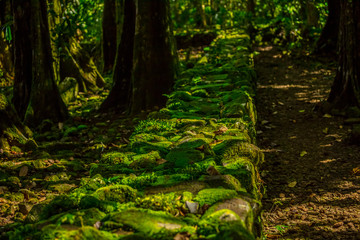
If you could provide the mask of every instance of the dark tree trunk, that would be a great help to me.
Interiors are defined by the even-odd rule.
[[[198,16],[197,26],[201,28],[207,27],[207,23],[205,11],[205,8],[203,4],[202,0],[193,0],[194,8],[195,6]]]
[[[319,39],[317,42],[316,47],[314,52],[315,54],[324,55],[329,55],[334,57],[335,59],[337,49],[338,35],[339,31],[340,11],[340,0],[328,0],[328,8],[329,14],[325,25],[322,31]]]
[[[113,76],[113,87],[109,95],[106,99],[101,106],[101,111],[105,111],[109,109],[116,109],[122,111],[126,110],[130,103],[131,90],[130,87],[132,73],[133,63],[133,59],[135,27],[135,21],[136,17],[135,8],[135,4],[134,0],[125,0],[124,12],[125,14],[124,18],[124,22],[122,31],[121,40],[117,50],[116,61]]]
[[[13,48],[11,43],[12,31],[11,23],[12,17],[12,11],[11,0],[0,0],[0,69],[3,75],[1,78],[5,79],[7,83],[12,83],[14,74],[13,53]],[[7,36],[10,39],[6,39],[6,34]]]
[[[14,32],[14,56],[15,60],[14,65],[15,69],[14,86],[14,90],[13,103],[21,119],[24,119],[27,108],[29,103],[32,81],[32,49],[29,43],[29,39],[31,39],[31,31],[30,22],[31,12],[27,10],[30,9],[30,1],[26,0],[13,0],[13,10]]]
[[[355,106],[356,107],[360,107],[360,36],[360,1],[351,1],[343,0],[341,3],[339,33],[338,42],[339,40],[339,65],[337,72],[328,100],[331,106],[330,108],[343,110],[349,107]]]
[[[102,73],[112,71],[115,60],[117,44],[117,37],[116,10],[117,0],[104,0],[104,5],[102,25],[102,45],[103,67]]]
[[[144,110],[150,110],[157,106],[163,106],[167,99],[163,94],[169,93],[174,81],[177,69],[176,66],[177,61],[176,48],[171,25],[169,0],[136,0],[136,26],[134,46],[134,62],[132,82],[132,92],[131,113],[138,113]]]
[[[50,119],[54,122],[64,121],[68,114],[66,107],[61,98],[55,82],[55,76],[54,72],[49,29],[47,11],[47,4],[46,0],[14,0],[15,49],[16,69],[15,75],[14,100],[15,106],[25,122],[32,126],[36,126],[46,119]]]

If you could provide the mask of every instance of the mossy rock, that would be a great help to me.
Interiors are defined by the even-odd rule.
[[[78,207],[78,202],[76,198],[72,196],[64,195],[60,195],[62,196],[58,196],[51,201],[48,205],[46,205],[41,213],[41,219],[46,219],[50,217],[59,213],[62,213],[70,210],[75,209]]]
[[[162,142],[152,142],[138,141],[136,142],[132,142],[130,146],[131,146],[131,151],[132,151],[138,154],[145,154],[152,151],[157,151],[163,156],[164,156],[169,153],[169,149],[172,144],[173,143],[168,141]]]
[[[198,180],[205,181],[211,188],[215,188],[222,187],[226,189],[229,189],[234,190],[240,192],[246,192],[246,191],[241,185],[240,181],[231,175],[217,175],[213,176],[203,176]]]
[[[100,161],[101,163],[112,164],[122,164],[129,165],[131,162],[131,156],[135,155],[133,154],[135,153],[126,153],[122,152],[112,151],[113,152],[109,152],[102,154]]]
[[[213,149],[217,156],[222,159],[229,159],[241,157],[246,157],[248,158],[256,165],[263,162],[264,158],[264,155],[260,149],[256,146],[252,144],[245,142],[237,140],[226,140],[214,146]]]
[[[142,209],[128,209],[128,210],[111,214],[103,220],[103,228],[108,230],[113,229],[113,227],[117,228],[121,226],[126,227],[133,229],[137,232],[143,233],[147,239],[160,239],[169,238],[174,235],[182,229],[186,224],[177,218],[167,213],[159,211],[155,211]]]
[[[69,225],[59,226],[56,224],[51,224],[46,226],[41,230],[41,234],[39,239],[94,239],[113,240],[118,239],[117,235],[105,231],[101,231],[97,229],[92,226],[88,226],[80,227]]]
[[[130,167],[135,168],[152,168],[156,166],[157,166],[157,160],[161,159],[161,157],[158,151],[151,151],[151,152],[144,154],[136,155],[132,157],[133,161],[130,165]]]
[[[136,198],[137,194],[137,190],[130,187],[126,185],[113,185],[111,186],[103,187],[96,190],[92,195],[100,200],[113,201],[121,203],[131,201]]]
[[[166,138],[162,136],[157,135],[148,133],[142,133],[140,134],[132,135],[130,139],[131,141],[135,142],[139,141],[152,142],[162,142],[167,141],[167,138]]]
[[[128,168],[121,164],[112,165],[108,164],[91,164],[90,171],[90,175],[91,177],[97,175],[97,174],[101,174],[102,176],[107,177],[111,175],[118,174],[127,174],[132,173],[135,171],[129,168]]]
[[[199,192],[198,193],[194,199],[194,201],[198,202],[202,206],[205,204],[211,205],[217,202],[236,197],[238,194],[235,190],[220,188],[207,188],[209,189],[204,189]]]
[[[256,240],[252,233],[248,230],[243,222],[237,214],[231,210],[227,209],[221,209],[203,217],[199,223],[198,234],[205,235],[207,239],[224,239],[235,240],[239,239],[244,240]]]
[[[204,158],[205,154],[202,152],[198,150],[189,148],[190,149],[178,148],[173,148],[165,158],[170,163],[174,164],[175,167],[179,168],[183,168],[193,163],[202,161]]]

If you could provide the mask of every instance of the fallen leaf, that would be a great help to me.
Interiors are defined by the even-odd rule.
[[[323,118],[332,118],[332,115],[328,114],[325,114],[324,113]]]
[[[296,186],[297,182],[295,181],[291,182],[288,184],[288,187],[292,188]]]
[[[300,153],[300,157],[302,157],[306,155],[308,153],[305,151],[303,151]]]
[[[306,111],[304,110],[299,110],[299,113],[304,113]]]
[[[326,134],[328,134],[328,128],[324,128],[326,129],[323,129],[323,133]]]

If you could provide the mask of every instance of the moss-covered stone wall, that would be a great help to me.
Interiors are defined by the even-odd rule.
[[[256,145],[256,112],[254,104],[255,90],[255,77],[249,45],[249,37],[244,32],[231,30],[219,35],[194,67],[183,72],[177,81],[165,108],[150,114],[148,119],[140,122],[131,136],[128,146],[119,146],[103,152],[98,162],[90,164],[90,177],[83,177],[79,186],[52,200],[32,207],[23,224],[17,224],[15,229],[8,232],[9,239],[24,239],[29,236],[33,239],[230,239],[256,239],[261,237],[261,196],[258,166],[263,160],[263,154]],[[52,175],[60,180],[62,176]]]

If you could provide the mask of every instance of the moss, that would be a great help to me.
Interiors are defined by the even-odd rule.
[[[175,167],[183,168],[190,164],[197,162],[198,162],[204,159],[204,153],[200,151],[193,149],[173,149],[166,157],[166,159],[170,162],[174,163]]]
[[[252,160],[252,162],[256,165],[263,162],[264,156],[264,155],[258,147],[252,144],[244,142],[237,140],[226,140],[214,146],[213,149],[214,151],[220,158],[229,159],[240,157],[246,157]]]
[[[101,163],[110,164],[122,164],[129,165],[131,162],[131,155],[132,157],[133,153],[126,153],[122,152],[112,151],[113,152],[109,152],[102,154],[100,161]]]
[[[134,142],[138,141],[155,142],[160,142],[167,141],[167,138],[153,134],[145,133],[140,133],[142,134],[132,135],[130,139],[130,140]]]
[[[169,131],[173,131],[175,126],[175,122],[170,120],[158,120],[150,119],[148,120],[140,121],[140,122],[135,128],[133,135],[141,133],[159,133]]]
[[[134,189],[128,186],[124,185],[111,185],[113,186],[104,187],[97,189],[93,194],[93,196],[101,200],[113,201],[121,203],[129,201],[132,201],[137,195],[137,191]]]
[[[20,202],[24,201],[24,195],[21,193],[7,193],[5,194],[4,194],[3,198],[7,199],[13,202]]]
[[[156,211],[141,209],[130,209],[125,211],[111,214],[104,220],[104,228],[111,228],[112,223],[118,223],[115,225],[119,226],[120,225],[129,227],[133,229],[146,235],[146,238],[155,239],[171,238],[176,232],[180,231],[182,227],[186,225],[185,223],[176,218],[169,214],[164,212]]]
[[[45,219],[56,214],[60,213],[65,212],[72,209],[76,209],[78,205],[77,199],[74,197],[73,196],[61,195],[52,200],[49,204],[45,206],[41,214],[41,219]]]
[[[132,151],[138,154],[145,154],[151,151],[157,151],[163,156],[164,156],[169,153],[169,148],[172,144],[173,143],[168,141],[162,142],[151,142],[139,141],[135,141],[137,142],[132,142],[130,146],[131,146],[131,151]]]
[[[181,195],[173,193],[168,193],[170,194],[161,194],[149,195],[141,198],[137,198],[135,201],[135,206],[141,208],[147,209],[156,210],[167,212],[173,215],[175,215],[179,214],[179,211],[183,204],[183,203],[180,199]]]
[[[130,165],[131,167],[136,168],[152,168],[156,166],[157,165],[156,161],[160,159],[161,159],[161,157],[158,151],[152,151],[146,154],[142,154],[133,156],[133,161]]]
[[[199,204],[202,206],[205,204],[211,205],[219,201],[220,201],[233,198],[237,196],[238,195],[236,191],[234,190],[219,188],[208,188],[210,189],[205,189],[200,191],[193,200],[200,203]]]
[[[238,179],[237,179],[231,175],[216,175],[214,176],[204,176],[200,179],[198,180],[204,181],[212,188],[222,187],[228,189],[234,190],[240,192],[246,192],[246,191],[241,185],[241,184]]]
[[[103,231],[97,230],[96,228],[88,226],[82,227],[81,228],[72,226],[61,227],[54,224],[52,224],[43,228],[41,232],[40,239],[57,239],[61,240],[72,239],[100,239],[113,240],[118,239],[116,235],[114,234]]]

